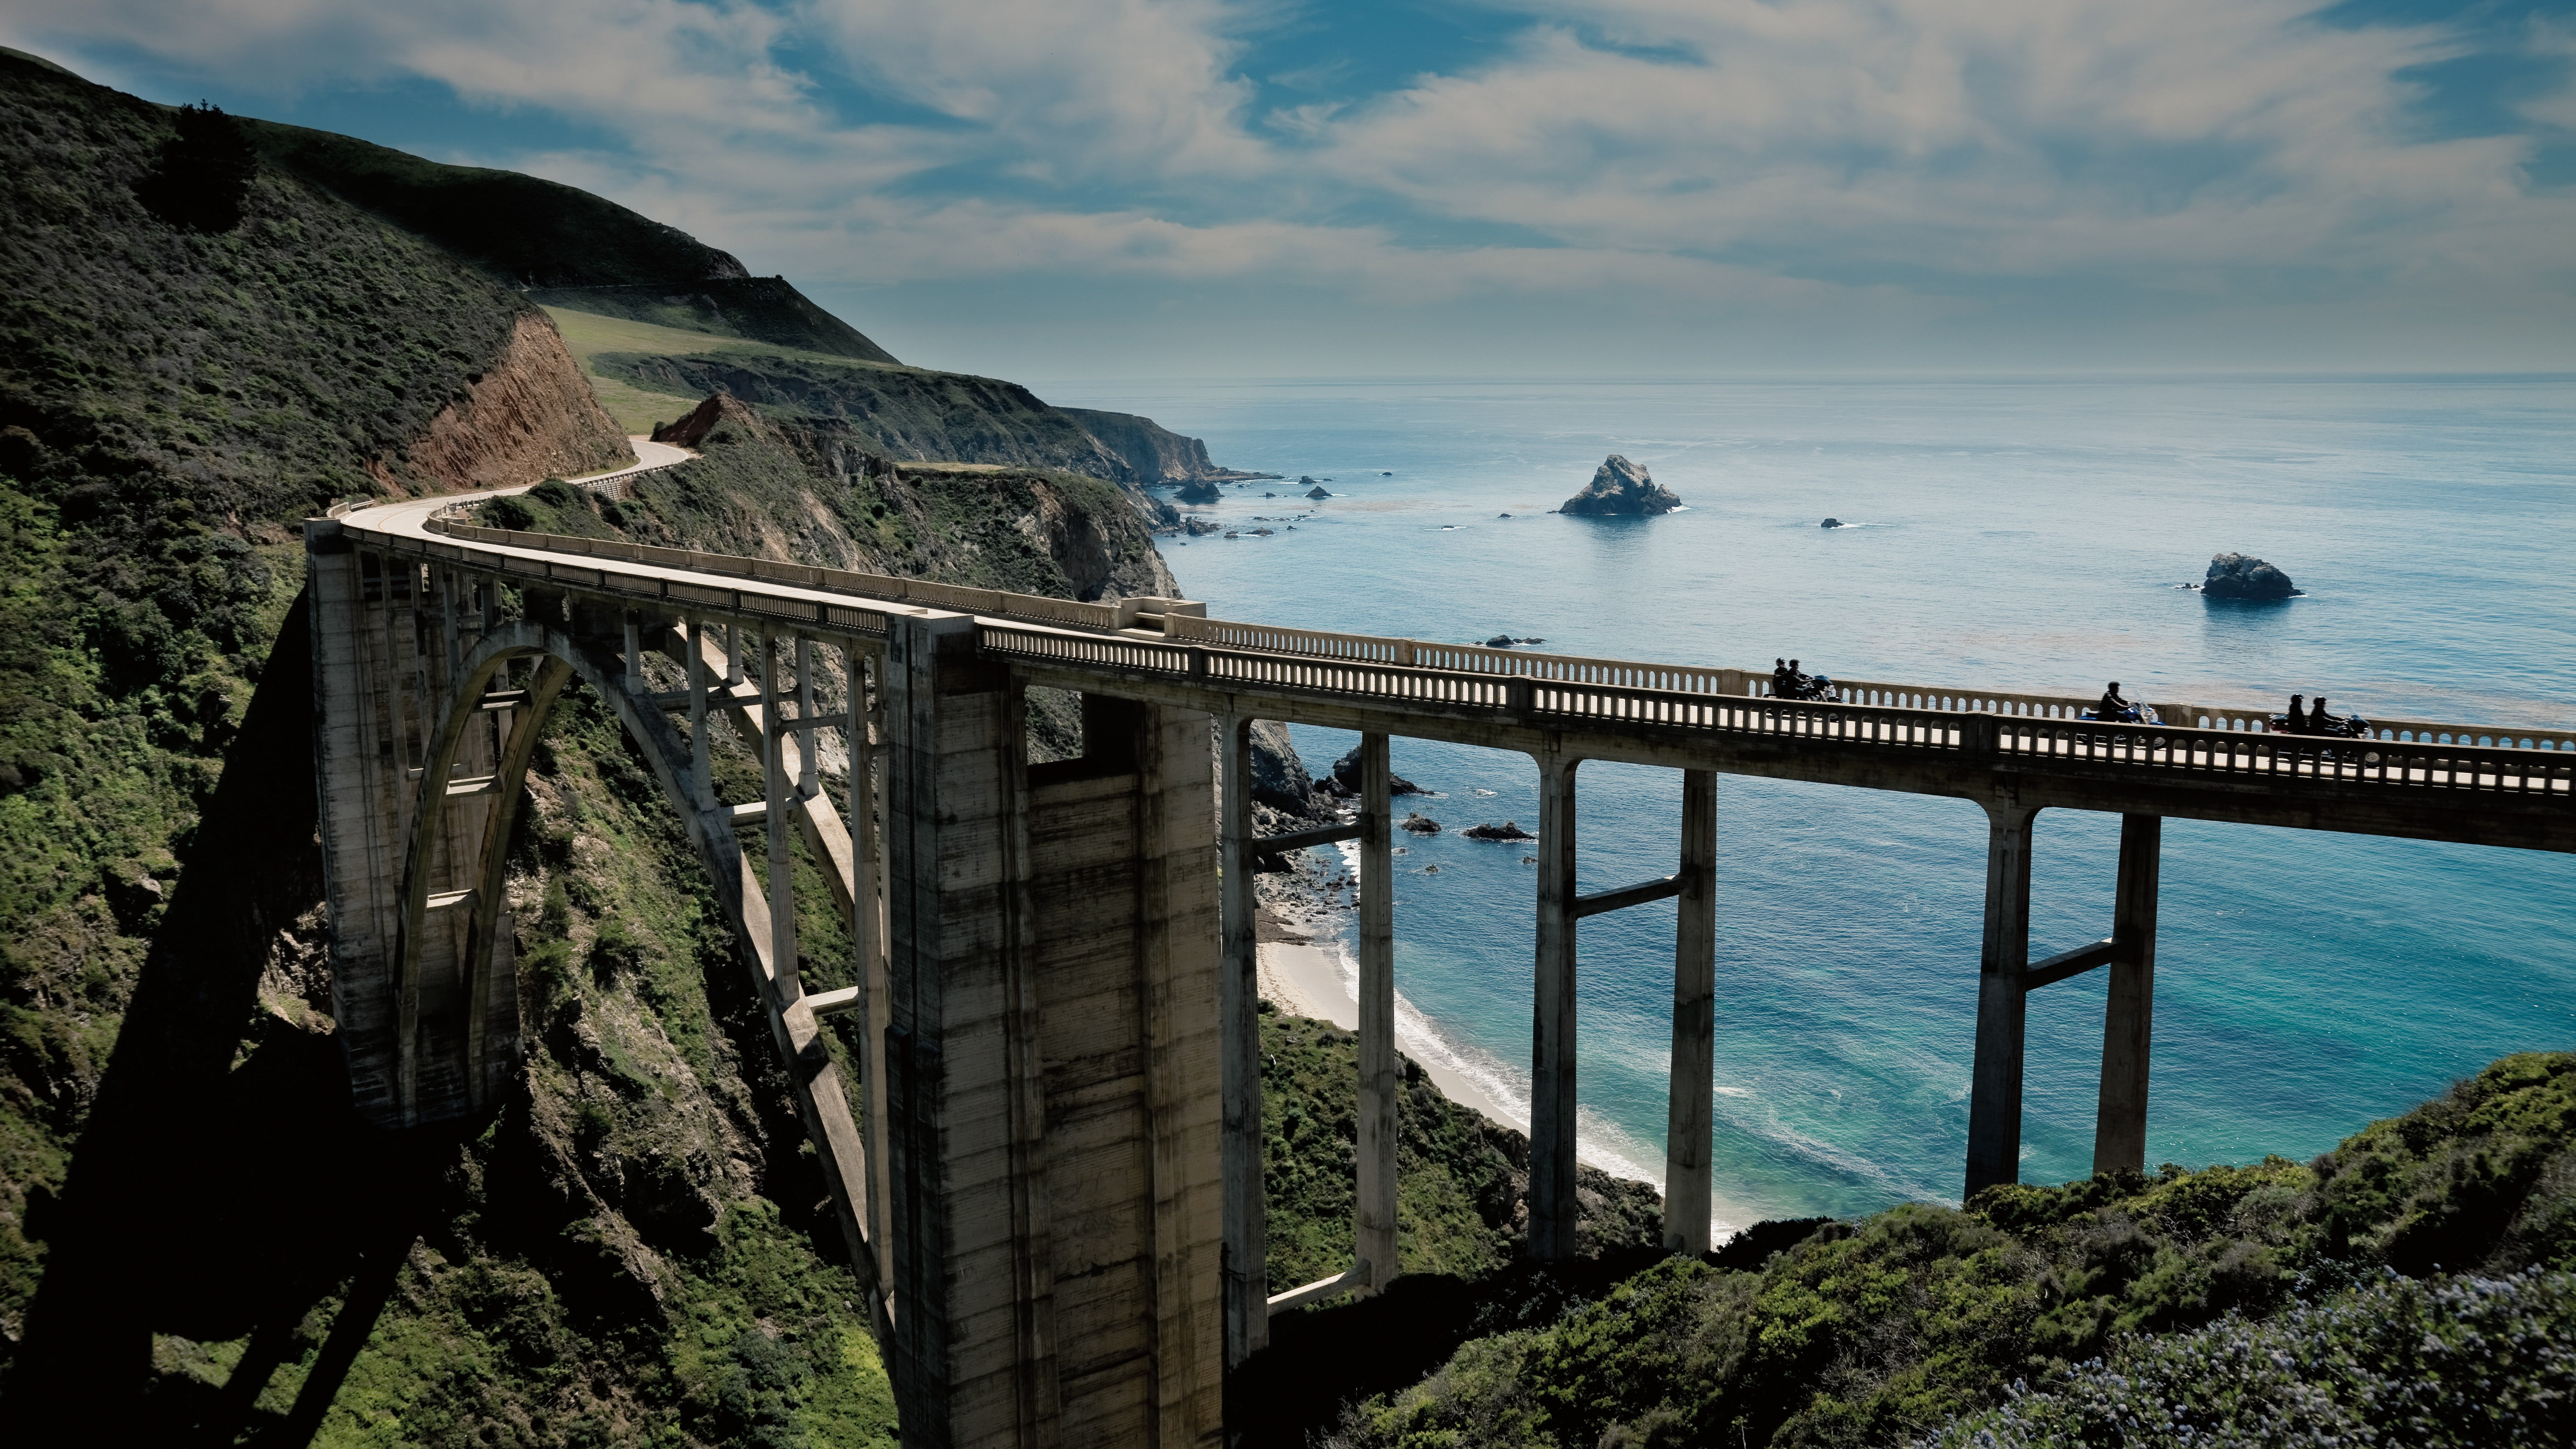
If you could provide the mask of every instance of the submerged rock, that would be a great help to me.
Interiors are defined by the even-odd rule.
[[[2233,552],[2214,554],[2201,588],[2208,597],[2250,600],[2284,599],[2301,593],[2286,574],[2265,560]]]
[[[1679,498],[1653,481],[1648,469],[1616,454],[1608,456],[1584,490],[1564,503],[1559,511],[1565,514],[1592,516],[1653,516],[1681,506]]]

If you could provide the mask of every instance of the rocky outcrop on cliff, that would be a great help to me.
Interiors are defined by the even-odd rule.
[[[1109,451],[1122,458],[1137,481],[1148,484],[1189,482],[1195,480],[1246,480],[1276,476],[1217,467],[1211,462],[1203,440],[1174,433],[1143,416],[1070,407],[1057,409],[1077,422]]]
[[[1254,721],[1250,727],[1251,773],[1255,800],[1289,814],[1305,818],[1312,813],[1313,782],[1294,746],[1286,726],[1276,721]]]
[[[533,313],[520,315],[498,357],[470,379],[465,395],[443,407],[430,421],[425,435],[410,444],[404,472],[443,489],[469,489],[519,485],[551,476],[571,476],[631,463],[634,456],[624,434],[604,411],[549,318]]]
[[[2292,597],[2300,593],[2286,574],[2265,560],[2238,553],[2227,552],[2214,555],[2200,588],[2207,597],[2244,600],[2274,600]]]
[[[1613,453],[1601,465],[1586,488],[1560,506],[1560,513],[1581,516],[1649,516],[1663,513],[1682,506],[1679,497],[1653,482],[1648,468]]]

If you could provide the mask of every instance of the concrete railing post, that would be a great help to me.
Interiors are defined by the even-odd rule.
[[[1381,733],[1364,733],[1361,740],[1362,820],[1359,919],[1358,1043],[1360,1084],[1356,1137],[1355,1257],[1371,1266],[1368,1292],[1381,1291],[1398,1276],[1398,1095],[1401,1083],[1394,1033],[1393,906],[1389,737]]]
[[[1534,989],[1532,1097],[1527,1213],[1529,1255],[1541,1261],[1560,1261],[1576,1256],[1578,1222],[1576,1140],[1576,917],[1576,771],[1580,761],[1551,752],[1540,755],[1540,825]]]
[[[2144,1170],[2157,906],[2160,868],[2161,816],[2130,814],[2123,815],[2112,938],[2119,955],[2110,963],[2093,1169],[2096,1173]]]
[[[1219,719],[1220,958],[1218,986],[1221,1088],[1225,1361],[1230,1369],[1267,1344],[1266,1220],[1263,1182],[1261,1061],[1252,854],[1250,719],[1228,715]]]
[[[2032,826],[2037,811],[2015,804],[1989,803],[1990,836],[1964,1192],[1969,1197],[1986,1186],[2018,1181],[2026,1011]]]
[[[1715,771],[1685,770],[1679,867],[1683,888],[1677,902],[1675,965],[1663,1243],[1668,1252],[1696,1255],[1710,1250],[1716,918],[1714,888],[1717,815]]]

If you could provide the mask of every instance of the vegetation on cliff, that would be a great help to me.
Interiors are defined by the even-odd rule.
[[[2405,1117],[2374,1124],[2308,1166],[2285,1161],[1987,1190],[1961,1209],[1913,1204],[1852,1223],[1815,1223],[1773,1235],[1798,1239],[1761,1263],[1665,1260],[1550,1323],[1470,1340],[1423,1382],[1354,1406],[1331,1439],[1340,1446],[1747,1444],[1880,1446],[1934,1433],[1947,1442],[2122,1442],[2103,1428],[2111,1403],[2156,1404],[2205,1429],[2260,1417],[2260,1403],[2328,1398],[2413,1384],[2429,1416],[2463,1415],[2445,1442],[2478,1442],[2474,1414],[2564,1405],[2576,1335],[2565,1271],[2576,1267],[2576,1055],[2511,1056]],[[2268,1366],[2243,1382],[2161,1391],[2258,1346]],[[2529,1325],[2482,1357],[2456,1349],[2483,1322]],[[1388,1303],[1390,1323],[1345,1323],[1343,1334],[1401,1335],[1403,1304]],[[2491,1383],[2485,1394],[2419,1377],[2448,1367]],[[2527,1273],[2510,1289],[2448,1276]],[[2428,1325],[2412,1340],[2387,1328],[2410,1313]],[[2272,1427],[2230,1442],[2290,1442]],[[1999,1412],[1959,1429],[1945,1423],[1992,1406]]]

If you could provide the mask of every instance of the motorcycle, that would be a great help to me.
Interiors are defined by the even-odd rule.
[[[2078,714],[2078,719],[2083,721],[2157,725],[2163,722],[2151,705],[2137,704],[2105,720],[2096,709],[2087,709]]]
[[[1778,697],[1789,700],[1812,702],[1841,702],[1837,688],[1829,677],[1818,675],[1800,675],[1793,685],[1791,691]]]
[[[2267,727],[2272,733],[2296,735],[2314,738],[2353,738],[2366,739],[2372,737],[2374,727],[2361,716],[2330,717],[2321,728],[2304,721],[2293,724],[2285,713],[2269,716]]]

